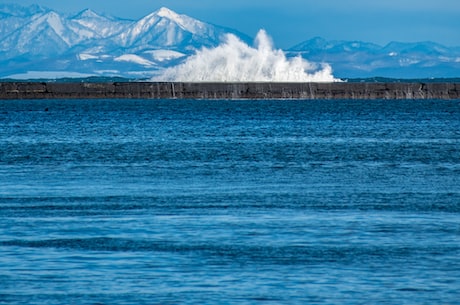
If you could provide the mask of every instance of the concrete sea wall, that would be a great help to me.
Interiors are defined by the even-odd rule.
[[[0,84],[0,99],[57,99],[80,98],[138,98],[157,99],[161,98],[198,99],[460,99],[460,83],[350,83],[346,82],[340,83],[183,83],[161,82],[102,82],[98,83],[90,82],[4,82]]]

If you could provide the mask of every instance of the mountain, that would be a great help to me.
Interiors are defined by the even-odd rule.
[[[312,54],[323,53],[326,51],[329,53],[341,53],[346,52],[350,53],[359,52],[364,50],[367,52],[371,52],[379,49],[380,47],[375,44],[358,41],[328,41],[323,38],[319,37],[315,37],[311,39],[301,43],[297,45],[290,49],[292,51],[304,51],[305,53]]]
[[[166,8],[161,8],[136,22],[128,29],[120,34],[116,38],[120,45],[133,50],[151,49],[155,49],[160,46],[178,50],[187,49],[197,49],[204,46],[207,47],[216,46],[220,39],[220,37],[228,31],[205,23],[184,15],[180,15]]]
[[[432,42],[405,43],[399,42],[391,42],[385,46],[359,41],[328,41],[320,37],[316,37],[299,44],[289,49],[289,55],[299,55],[313,62],[327,62],[333,67],[335,76],[342,78],[359,78],[376,76],[394,78],[413,78],[458,77],[460,73],[460,48],[451,48]]]
[[[13,16],[18,17],[22,17],[26,18],[30,16],[48,11],[48,9],[38,5],[23,6],[18,4],[0,4],[0,14],[3,15]]]
[[[76,73],[83,75],[136,77],[149,77],[161,69],[176,64],[202,47],[213,47],[220,44],[225,34],[232,33],[249,42],[249,37],[236,31],[202,22],[185,15],[178,14],[166,8],[162,8],[138,20],[128,20],[100,15],[88,9],[72,16],[64,15],[49,9],[37,6],[25,7],[16,4],[0,6],[0,66],[0,77],[18,77],[44,74],[49,75],[48,71],[54,71],[61,76],[63,72]]]
[[[127,20],[118,19],[102,16],[93,11],[89,9],[87,9],[70,18],[71,22],[77,24],[85,29],[91,33],[88,38],[94,39],[98,39],[105,38],[115,35],[123,31],[127,26],[131,24],[131,21]]]
[[[203,47],[211,48],[220,44],[225,34],[231,33],[252,46],[252,39],[237,31],[203,22],[165,8],[161,8],[138,20],[129,20],[103,15],[88,9],[73,15],[66,15],[38,5],[24,6],[17,4],[0,4],[0,78],[34,78],[55,76],[97,76],[139,78],[148,78],[159,73],[163,69],[179,64]],[[407,43],[391,42],[385,46],[359,41],[329,41],[317,36],[298,44],[285,52],[289,56],[300,55],[309,61],[316,63],[328,63],[332,66],[335,76],[341,78],[387,77],[400,78],[460,77],[460,48],[453,48],[430,42]]]
[[[3,58],[10,58],[27,54],[41,58],[45,58],[61,54],[91,36],[91,33],[81,26],[72,22],[72,20],[67,20],[54,11],[36,14],[18,30],[3,39],[0,49]]]
[[[24,24],[30,16],[45,12],[46,10],[40,6],[36,5],[25,7],[15,4],[0,4],[0,39],[2,39],[13,32]]]

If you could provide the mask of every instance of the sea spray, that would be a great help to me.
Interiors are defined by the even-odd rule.
[[[151,79],[154,81],[205,82],[209,81],[222,82],[258,82],[329,82],[340,81],[333,76],[331,67],[327,64],[312,64],[300,56],[288,58],[282,50],[275,49],[270,38],[264,30],[259,30],[255,40],[255,47],[251,47],[232,34],[226,35],[224,42],[215,48],[204,48],[198,51],[181,64],[164,70],[161,74]]]

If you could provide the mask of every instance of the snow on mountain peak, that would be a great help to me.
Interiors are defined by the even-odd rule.
[[[165,7],[163,7],[153,13],[152,15],[156,15],[156,16],[168,19],[184,27],[185,29],[189,25],[194,23],[199,22],[199,21],[186,15],[179,14]]]
[[[119,33],[124,29],[127,24],[131,24],[133,21],[119,20],[115,20],[111,18],[100,15],[90,9],[87,9],[82,11],[71,19],[74,22],[78,24],[92,34],[88,38],[94,37],[103,38],[109,37]]]
[[[82,11],[74,18],[102,18],[102,17],[90,9],[86,9]]]
[[[204,23],[198,20],[182,14],[179,14],[165,7],[163,7],[153,13],[153,14],[159,17],[165,18],[171,21],[179,26],[185,30],[193,33],[194,34],[201,33],[206,26]]]
[[[218,30],[215,26],[205,23],[185,15],[178,14],[167,8],[164,7],[146,16],[133,24],[119,36],[121,43],[126,47],[131,47],[136,45],[142,48],[160,45],[170,48],[174,47],[178,47],[185,44],[190,45],[192,40],[206,40],[215,42],[217,33],[223,30]]]
[[[51,11],[45,15],[46,19],[46,21],[55,31],[58,35],[62,36],[64,32],[64,26],[62,21],[59,15],[53,11]]]
[[[161,17],[163,17],[171,19],[176,19],[181,17],[177,14],[177,13],[173,11],[168,8],[164,7],[162,7],[153,14],[155,14]]]
[[[47,26],[52,29],[55,33],[57,35],[70,47],[71,43],[69,39],[65,34],[66,29],[64,25],[64,22],[59,14],[53,11],[49,11],[43,15],[33,21],[29,26],[29,31],[33,33],[39,31],[40,31],[40,27]]]

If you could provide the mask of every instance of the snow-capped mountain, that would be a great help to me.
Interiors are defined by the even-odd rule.
[[[335,76],[343,78],[373,77],[377,76],[396,78],[421,78],[444,77],[460,77],[460,48],[451,48],[431,42],[408,43],[392,42],[383,47],[375,44],[358,41],[328,41],[322,38],[317,37],[296,45],[289,50],[290,54],[299,54],[308,59],[315,62],[328,62],[334,69]]]
[[[35,15],[27,21],[17,30],[10,35],[4,38],[1,44],[0,50],[2,57],[9,58],[27,54],[31,56],[44,57],[56,56],[65,52],[70,48],[94,36],[94,33],[86,29],[86,28],[71,20],[66,19],[57,13],[52,11]]]
[[[2,39],[10,34],[25,24],[30,17],[35,15],[41,13],[45,12],[45,9],[37,5],[27,7],[23,7],[19,5],[15,4],[0,4],[0,39]]]
[[[138,20],[129,20],[101,15],[89,9],[83,11],[75,15],[66,15],[38,5],[24,6],[17,4],[0,4],[0,78],[14,77],[21,78],[76,76],[118,76],[132,78],[142,78],[149,77],[168,67],[178,64],[203,47],[214,47],[220,44],[225,34],[232,33],[247,43],[252,44],[252,39],[245,35],[234,30],[206,23],[172,11],[166,8],[161,8]],[[398,78],[460,77],[460,48],[450,48],[432,42],[410,43],[392,42],[385,46],[358,41],[330,41],[317,37],[298,44],[287,51],[288,56],[300,55],[309,61],[319,63],[328,63],[333,67],[335,77],[345,78],[372,77],[378,76]]]
[[[204,46],[215,46],[219,39],[226,31],[202,22],[184,15],[180,15],[168,9],[163,7],[136,22],[125,31],[121,33],[115,39],[123,46],[134,50],[143,49],[154,49],[160,46],[171,48],[182,49],[183,47],[195,49]]]
[[[48,11],[48,9],[38,5],[23,6],[18,4],[0,4],[0,14],[4,15],[27,18],[36,14],[41,13]]]
[[[98,39],[110,37],[123,31],[129,25],[133,22],[126,20],[118,19],[102,16],[93,11],[89,9],[87,9],[70,18],[71,22],[80,26],[84,28],[92,34],[88,38],[94,39],[94,38]]]
[[[178,14],[166,8],[161,8],[139,20],[128,20],[100,15],[88,9],[73,16],[66,15],[38,6],[24,7],[15,4],[0,6],[0,62],[0,77],[16,76],[32,71],[76,72],[83,75],[137,77],[148,77],[160,69],[176,64],[202,47],[211,47],[219,45],[225,33],[233,33],[248,42],[250,38],[233,30],[205,23],[187,16]]]

